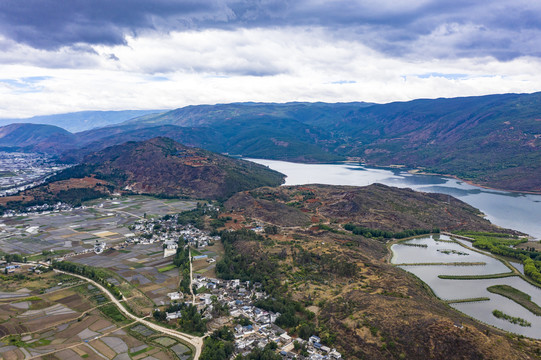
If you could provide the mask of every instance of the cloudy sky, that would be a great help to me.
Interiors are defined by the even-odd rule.
[[[386,102],[419,98],[451,97],[511,92],[541,92],[541,1],[524,0],[263,0],[1,0],[0,5],[0,117],[21,117],[85,110],[155,109],[175,108],[191,104],[208,104],[244,101],[286,102],[291,101],[319,101],[336,102],[357,101]]]

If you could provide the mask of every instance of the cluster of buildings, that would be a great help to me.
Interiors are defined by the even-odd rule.
[[[183,239],[184,243],[195,248],[203,248],[212,244],[213,242],[220,241],[220,236],[210,236],[208,232],[199,229],[190,224],[186,225],[181,225],[177,223],[178,215],[170,215],[160,219],[140,219],[130,228],[136,233],[126,241],[126,244],[138,243],[145,244],[151,244],[155,242],[162,242],[164,247],[164,257],[174,255],[178,246],[179,240]]]
[[[47,204],[47,203],[40,205],[31,206],[24,209],[24,212],[17,212],[13,210],[7,210],[3,213],[2,217],[6,218],[13,217],[32,215],[41,214],[46,214],[54,212],[67,211],[72,211],[74,208],[66,203],[58,202],[54,204]]]
[[[308,341],[298,338],[292,338],[286,331],[275,324],[276,319],[281,315],[276,313],[259,308],[254,305],[255,301],[266,298],[268,296],[262,289],[259,283],[250,284],[250,281],[243,282],[238,279],[224,280],[198,276],[191,281],[199,293],[196,297],[194,303],[203,314],[205,319],[213,319],[213,298],[222,306],[227,306],[230,317],[238,319],[244,318],[243,325],[238,324],[234,327],[235,345],[235,351],[232,358],[239,354],[246,355],[256,348],[263,348],[272,341],[278,346],[278,350],[284,359],[336,360],[342,358],[339,352],[324,345],[318,337],[312,336]],[[308,353],[307,357],[293,353],[295,341],[306,348]],[[171,293],[169,298],[179,300],[183,298],[181,293]],[[176,313],[167,313],[167,319],[176,319],[181,315]]]
[[[94,245],[93,250],[95,254],[101,254],[106,248],[106,244],[107,243],[103,242],[96,241],[96,242]]]
[[[203,248],[210,245],[215,242],[220,240],[220,236],[210,236],[207,231],[203,231],[195,227],[188,223],[180,233],[188,245],[197,248]]]

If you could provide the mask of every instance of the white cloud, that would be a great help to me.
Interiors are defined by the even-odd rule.
[[[174,32],[166,36],[155,34],[127,38],[127,45],[93,47],[93,51],[78,51],[68,47],[54,51],[37,50],[14,43],[0,54],[0,101],[1,117],[25,117],[35,115],[87,110],[152,109],[174,108],[192,104],[207,104],[243,101],[323,101],[334,102],[357,101],[386,102],[419,98],[449,97],[511,92],[532,92],[541,90],[541,60],[533,57],[521,57],[506,62],[490,57],[424,59],[419,56],[397,58],[382,54],[353,39],[340,39],[320,28],[287,27],[281,28],[194,31],[190,32]],[[34,87],[37,91],[25,93],[13,88],[9,82],[30,77],[43,77]],[[464,74],[464,76],[445,78],[444,74]]]

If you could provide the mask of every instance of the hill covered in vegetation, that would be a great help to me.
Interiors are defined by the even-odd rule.
[[[127,122],[118,126],[116,131],[122,134],[124,127],[141,129],[165,125],[200,129],[204,132],[216,131],[223,135],[214,142],[199,145],[211,150],[254,157],[307,162],[326,162],[351,157],[376,166],[400,165],[442,174],[449,174],[484,185],[508,190],[541,191],[541,112],[541,93],[529,94],[509,94],[446,99],[427,99],[385,104],[350,103],[289,103],[283,104],[243,103],[208,106],[191,106]]]
[[[362,187],[320,185],[286,186],[275,188],[265,187],[236,194],[224,204],[229,210],[240,211],[250,217],[259,218],[268,223],[280,226],[305,226],[311,223],[323,223],[336,222],[345,224],[352,223],[366,228],[395,233],[412,229],[438,229],[449,231],[471,230],[513,233],[513,231],[498,228],[482,217],[482,213],[477,209],[453,197],[436,193],[425,193],[378,184]]]
[[[264,186],[282,184],[284,176],[263,166],[250,162],[231,158],[200,149],[185,146],[168,138],[160,137],[140,142],[128,142],[121,145],[116,145],[87,156],[82,163],[59,174],[51,180],[68,178],[74,175],[94,176],[98,179],[102,179],[113,185],[118,189],[141,193],[179,197],[210,198],[226,198],[239,191]]]

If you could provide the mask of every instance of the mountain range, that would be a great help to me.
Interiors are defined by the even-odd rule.
[[[59,155],[64,161],[79,162],[87,155],[110,146],[128,141],[138,141],[160,136],[166,136],[190,146],[200,147],[215,152],[251,157],[303,162],[330,162],[353,159],[375,166],[398,165],[427,172],[452,175],[483,185],[507,190],[541,192],[541,93],[527,94],[510,94],[430,100],[426,99],[385,104],[357,103],[243,103],[191,106],[155,114],[149,114],[105,127],[96,128],[60,137],[55,142],[46,136],[37,136],[31,124],[19,125],[17,129],[19,133],[26,131],[27,137],[10,135],[13,129],[0,128],[0,147],[22,148],[27,151],[46,151]]]

